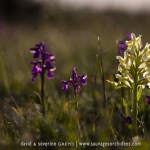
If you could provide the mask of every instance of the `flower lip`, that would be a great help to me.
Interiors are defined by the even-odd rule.
[[[38,50],[38,48],[30,48],[30,52],[32,53],[36,53],[36,50]]]
[[[55,55],[51,55],[50,58],[52,60],[56,59],[55,58]]]
[[[68,88],[68,84],[64,84],[62,88],[62,90],[67,90]]]
[[[53,54],[45,53],[45,59],[55,60],[55,55]]]
[[[51,71],[55,71],[56,69],[55,65],[54,67],[49,70]]]
[[[37,75],[33,75],[32,79],[31,80],[32,84],[36,79]]]
[[[37,74],[42,72],[42,69],[36,65],[35,65],[32,70],[32,72],[31,70],[32,74]]]
[[[48,75],[46,76],[50,79],[53,79],[54,78],[54,74],[50,71],[48,71]]]
[[[87,78],[87,74],[85,74],[81,76],[82,79],[86,79]]]
[[[82,79],[81,82],[83,86],[87,84],[86,80]]]

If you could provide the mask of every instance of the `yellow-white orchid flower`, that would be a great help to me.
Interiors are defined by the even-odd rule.
[[[122,87],[127,87],[132,88],[136,85],[135,84],[139,83],[140,84],[135,86],[143,86],[143,88],[146,84],[149,85],[150,85],[150,49],[150,44],[147,43],[143,49],[140,48],[142,48],[141,35],[138,36],[140,37],[136,37],[132,32],[131,36],[131,40],[127,41],[126,40],[127,48],[124,53],[124,57],[118,56],[116,56],[116,60],[117,58],[119,62],[118,66],[118,70],[116,70],[120,73],[115,75],[118,80],[118,82],[107,81],[112,84],[117,88]],[[142,77],[142,81],[141,79]]]

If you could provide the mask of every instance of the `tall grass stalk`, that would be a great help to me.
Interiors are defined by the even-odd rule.
[[[98,116],[97,118],[98,110],[98,106],[96,94],[97,79],[97,72],[99,63],[98,65],[98,58],[96,54],[96,62],[94,74],[94,83],[92,92],[93,96],[93,101],[94,115],[93,125],[94,129],[93,127],[94,131],[93,129],[94,138],[96,139],[97,131],[97,122]]]
[[[76,120],[78,128],[78,139],[79,141],[80,137],[82,137],[81,129],[80,122],[80,118],[79,107],[78,96],[76,92],[74,92],[74,96],[75,102],[76,108],[75,106],[76,110],[75,109],[76,113]]]
[[[104,71],[103,67],[102,54],[100,43],[100,39],[98,36],[98,46],[100,61],[100,66],[99,64],[100,70],[102,83],[103,91],[104,107],[106,108],[107,111],[107,100],[106,93],[105,80]]]

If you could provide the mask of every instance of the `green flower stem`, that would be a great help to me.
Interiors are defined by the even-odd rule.
[[[45,102],[44,95],[45,97],[44,90],[44,73],[41,73],[41,98],[42,104],[43,116],[45,116]]]
[[[138,112],[137,108],[138,110],[137,105],[137,100],[138,86],[137,84],[139,79],[137,72],[138,68],[137,70],[138,66],[136,66],[135,71],[136,72],[134,80],[135,84],[134,82],[133,94],[132,92],[133,96],[132,108],[133,114],[133,133],[136,137],[137,133],[137,117]]]
[[[75,94],[75,98],[76,106],[76,120],[79,132],[79,137],[78,135],[79,139],[81,135],[81,128],[80,124],[80,120],[79,116],[80,118],[79,111],[79,107],[78,98],[77,94]]]
[[[136,137],[137,133],[137,95],[138,89],[136,85],[135,86],[133,90],[133,100],[132,105],[133,109],[132,107],[133,113],[133,132],[135,133],[133,133]]]
[[[105,80],[104,70],[103,65],[102,56],[102,52],[100,42],[99,36],[98,38],[98,45],[100,60],[100,70],[102,83],[103,91],[104,105],[104,106],[106,110],[107,113],[107,98],[106,93]]]

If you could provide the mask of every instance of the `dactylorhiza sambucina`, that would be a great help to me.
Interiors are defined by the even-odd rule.
[[[33,82],[35,81],[37,76],[39,75],[37,74],[45,74],[46,69],[48,72],[47,77],[50,78],[54,78],[54,74],[51,72],[53,71],[57,68],[51,65],[53,64],[51,63],[55,62],[55,55],[53,54],[48,53],[45,48],[45,46],[43,42],[39,43],[41,44],[36,44],[36,47],[34,48],[32,48],[31,47],[30,52],[34,54],[33,57],[34,59],[38,59],[39,60],[29,62],[29,63],[34,65],[31,71],[31,72],[33,76],[32,80],[30,81]]]
[[[118,71],[120,73],[116,74],[116,78],[118,79],[118,82],[115,82],[107,80],[108,82],[112,84],[117,88],[126,87],[126,88],[130,88],[132,91],[132,109],[134,124],[135,131],[137,131],[137,124],[136,119],[138,112],[138,102],[140,98],[141,89],[144,89],[146,85],[150,88],[150,44],[147,43],[144,48],[142,48],[141,35],[138,36],[140,37],[136,37],[132,32],[131,36],[131,40],[127,41],[126,42],[127,48],[124,52],[124,57],[118,56],[115,58],[119,60]]]
[[[76,67],[73,67],[72,72],[72,78],[69,79],[71,80],[65,81],[66,80],[59,81],[64,84],[62,88],[63,90],[67,90],[68,88],[68,84],[70,84],[71,83],[74,89],[75,96],[77,94],[79,94],[81,93],[80,89],[80,85],[84,86],[84,85],[88,84],[87,83],[85,79],[87,78],[87,74],[83,74],[82,76],[78,76],[76,71]]]
[[[126,40],[127,48],[124,52],[124,57],[118,56],[115,58],[119,60],[118,70],[119,74],[116,74],[116,78],[118,78],[118,82],[115,82],[107,80],[108,82],[112,84],[117,88],[123,87],[127,87],[133,89],[136,87],[142,86],[143,89],[146,85],[150,88],[150,44],[147,43],[143,49],[141,50],[142,45],[141,40],[141,35],[138,37],[136,37],[132,32],[131,36],[131,40],[127,41]]]

